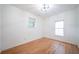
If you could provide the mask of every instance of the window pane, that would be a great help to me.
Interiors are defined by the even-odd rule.
[[[62,21],[58,21],[60,22],[56,22],[55,27],[56,28],[63,28],[64,26],[64,22]]]
[[[64,36],[64,32],[63,29],[56,29],[55,32],[55,34],[60,36]]]

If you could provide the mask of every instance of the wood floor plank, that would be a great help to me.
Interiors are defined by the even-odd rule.
[[[42,39],[35,40],[30,42],[16,47],[3,51],[2,50],[2,54],[51,54],[55,53],[57,49],[56,50],[54,46],[59,45],[60,45],[60,48],[62,44],[63,47],[65,48],[63,48],[66,54],[78,54],[79,52],[79,48],[75,45],[68,43],[70,44],[59,41],[48,38],[40,38]],[[58,51],[59,51],[59,50],[58,49]],[[62,50],[61,49],[61,51],[62,51]]]

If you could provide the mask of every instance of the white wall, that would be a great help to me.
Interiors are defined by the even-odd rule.
[[[70,42],[75,44],[79,45],[79,34],[78,36],[79,30],[79,25],[78,27],[79,23],[79,22],[78,18],[79,20],[78,14],[79,16],[79,8],[72,10],[61,13],[51,17],[45,19],[41,19],[41,18],[32,14],[22,10],[10,5],[4,5],[3,13],[2,17],[3,15],[3,27],[2,25],[3,29],[3,32],[2,37],[3,35],[2,43],[3,41],[2,46],[2,50],[3,50],[14,47],[20,44],[28,42],[33,40],[36,39],[43,37],[47,37],[58,40]],[[57,20],[61,20],[63,19],[65,23],[64,26],[65,26],[64,31],[64,35],[65,36],[61,37],[56,36],[54,32],[55,32],[55,28],[54,24],[55,26],[55,21]],[[36,18],[36,26],[33,28],[28,28],[28,19],[30,17],[32,17]]]
[[[75,22],[75,28],[76,32],[74,33],[76,33],[75,37],[76,36],[78,46],[79,48],[79,6],[76,10],[76,18],[74,22]]]
[[[27,12],[17,8],[13,6],[8,5],[4,5],[3,14],[3,38],[2,42],[3,40],[2,47],[3,45],[2,50],[3,50],[14,47],[20,44],[28,42],[32,40],[37,39],[42,37],[42,31],[41,26],[42,28],[41,22],[42,24],[42,19],[39,17]],[[36,24],[34,28],[30,28],[28,27],[28,23],[29,17],[37,18],[36,19]]]
[[[76,10],[78,9],[74,9],[74,10],[67,11],[56,15],[49,18],[48,17],[47,23],[48,21],[47,26],[47,32],[46,30],[47,34],[46,37],[47,37],[58,40],[65,41],[75,44],[79,45],[79,34],[78,36],[79,30],[79,19],[78,21],[79,17],[79,16],[77,18],[77,13],[79,15],[79,9],[77,12]],[[64,24],[65,22],[64,27],[64,36],[63,37],[59,36],[56,36],[55,33],[55,22],[59,20],[64,20]]]
[[[1,28],[1,24],[2,16],[1,18],[2,11],[1,10],[2,6],[0,4],[0,51],[1,49],[1,31],[2,33]]]

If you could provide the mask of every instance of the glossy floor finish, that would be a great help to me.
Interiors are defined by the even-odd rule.
[[[47,38],[40,38],[42,39],[35,40],[30,42],[16,47],[3,51],[2,50],[2,54],[78,54],[79,52],[79,48],[75,45],[68,43],[55,40]]]

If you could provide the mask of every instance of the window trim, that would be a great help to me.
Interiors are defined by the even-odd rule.
[[[54,24],[55,28],[54,26],[55,29],[54,34],[57,36],[62,36],[60,37],[64,36],[64,20],[59,20],[57,21],[55,21],[55,26]],[[56,22],[60,22],[61,21],[63,21],[63,28],[56,28],[56,25],[55,27],[56,23]],[[63,29],[63,35],[57,35],[56,33],[56,29]]]

